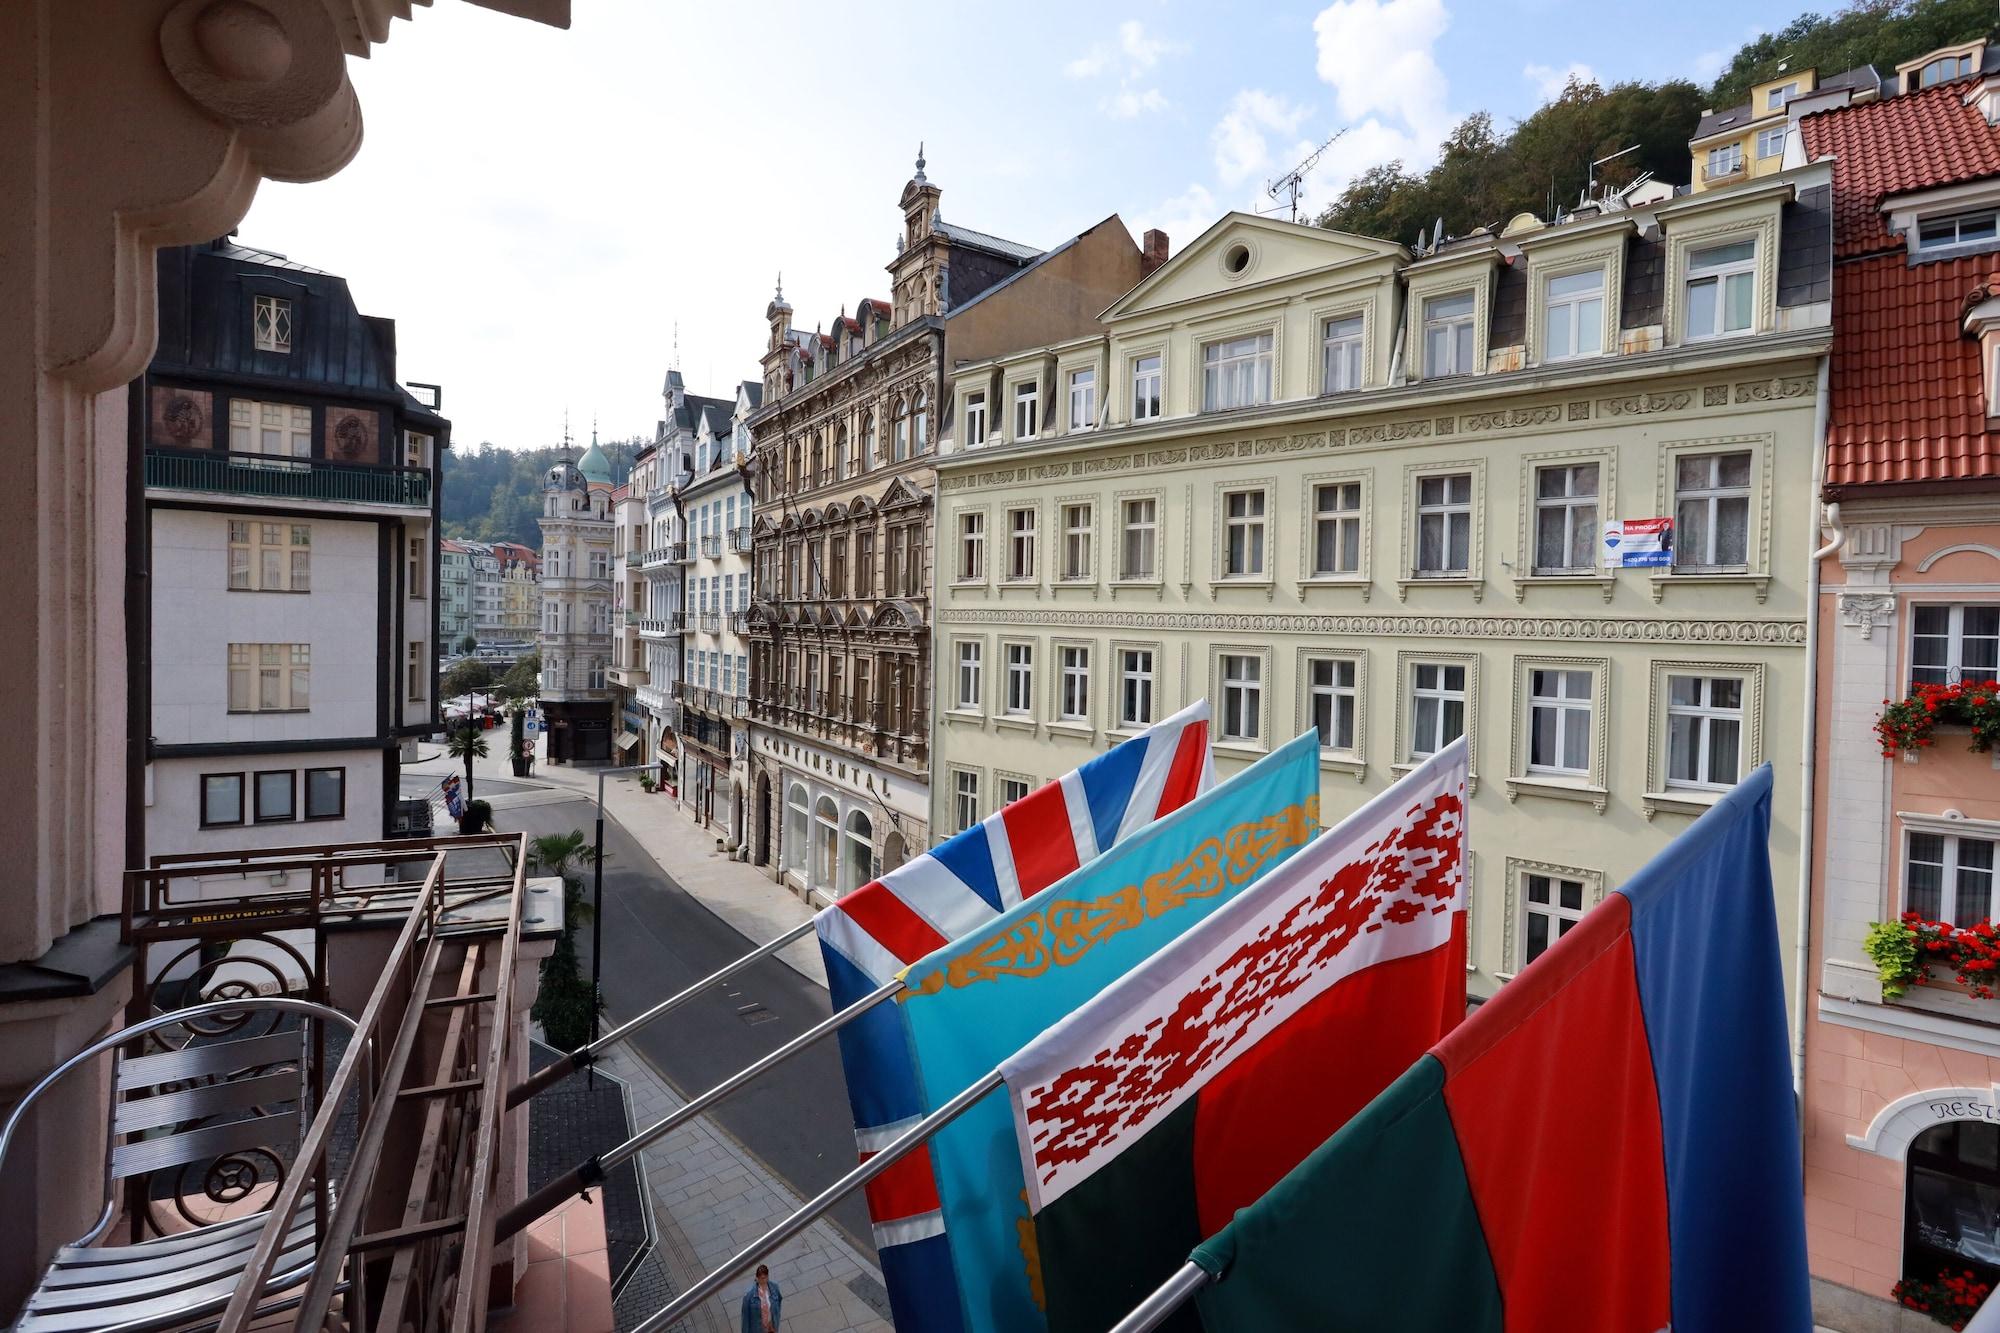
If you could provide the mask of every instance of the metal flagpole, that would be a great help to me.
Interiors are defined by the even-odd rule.
[[[781,948],[811,933],[814,923],[808,920],[657,1004],[650,1009],[538,1071],[512,1089],[507,1095],[506,1108],[510,1110],[579,1068],[590,1064],[606,1050],[633,1035],[636,1031],[684,1004],[707,988],[728,978]]]
[[[900,979],[891,981],[709,1089],[608,1152],[593,1157],[555,1179],[505,1213],[496,1226],[496,1240],[508,1238],[567,1199],[601,1182],[608,1173],[648,1146],[764,1072],[834,1032],[904,989]]]
[[[890,1142],[881,1150],[738,1253],[634,1329],[632,1333],[661,1333],[705,1300],[719,1291],[730,1279],[795,1236],[828,1211],[844,1197],[877,1177],[1001,1084],[1003,1075],[995,1069]]]
[[[1186,1263],[1113,1328],[1110,1333],[1149,1333],[1211,1280],[1209,1274],[1196,1263]]]

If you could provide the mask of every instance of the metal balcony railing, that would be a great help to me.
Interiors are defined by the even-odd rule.
[[[670,543],[667,549],[668,553],[668,559],[676,563],[684,563],[691,560],[691,544],[687,541],[683,540]]]
[[[730,533],[730,544],[733,551],[741,553],[748,553],[752,548],[752,541],[751,528],[746,525],[733,528]]]
[[[721,539],[719,535],[708,535],[700,538],[702,558],[711,559],[719,558],[721,551]]]
[[[699,618],[699,627],[701,632],[711,634],[719,633],[721,626],[721,616],[716,613],[703,613]]]
[[[145,460],[147,487],[291,500],[309,500],[429,509],[432,494],[431,475],[427,470],[358,466],[311,459],[223,452],[148,449]]]

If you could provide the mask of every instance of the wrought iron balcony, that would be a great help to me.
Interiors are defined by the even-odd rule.
[[[747,525],[733,528],[730,533],[730,544],[733,551],[741,553],[746,553],[752,550],[752,535],[751,528]]]
[[[721,550],[721,538],[717,535],[707,535],[700,539],[702,557],[708,559],[720,558]]]
[[[319,459],[270,456],[217,451],[148,449],[145,459],[146,485],[150,488],[180,490],[282,500],[298,500],[429,509],[432,493],[431,474],[427,470],[338,464]]]
[[[685,563],[691,561],[691,544],[685,540],[670,543],[667,548],[669,560],[676,563]]]
[[[720,632],[721,624],[721,616],[717,613],[702,613],[699,618],[699,627],[701,632],[709,634],[715,634]]]

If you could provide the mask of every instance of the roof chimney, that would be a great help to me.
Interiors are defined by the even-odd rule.
[[[1158,229],[1149,229],[1144,233],[1142,249],[1141,277],[1149,276],[1167,261],[1169,250],[1169,239],[1166,233]]]

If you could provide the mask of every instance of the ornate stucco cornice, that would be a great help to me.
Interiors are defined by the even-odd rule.
[[[1805,621],[1788,619],[1724,619],[1443,615],[1123,611],[1104,607],[1069,611],[1041,608],[1008,610],[946,606],[934,614],[940,624],[1063,626],[1262,634],[1279,633],[1349,636],[1542,641],[1558,639],[1582,642],[1767,646],[1804,646]]]

